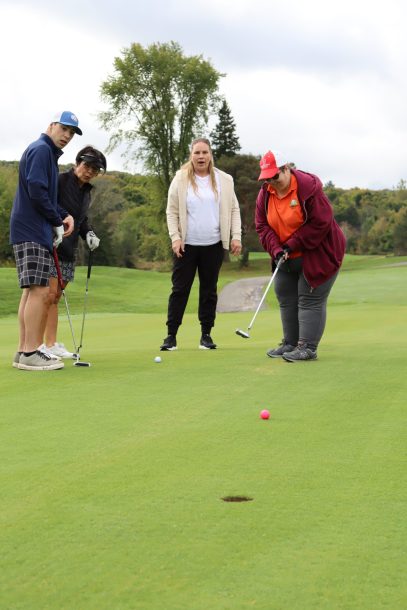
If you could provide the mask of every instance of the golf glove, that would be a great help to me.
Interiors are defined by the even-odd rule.
[[[64,229],[63,225],[59,226],[53,226],[54,237],[53,241],[53,245],[56,249],[61,244],[63,239]]]
[[[92,251],[98,247],[100,242],[100,240],[93,231],[88,231],[86,235],[86,241],[89,248]]]

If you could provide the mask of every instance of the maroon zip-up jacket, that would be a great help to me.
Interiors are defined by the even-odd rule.
[[[335,220],[331,203],[323,191],[320,179],[315,175],[298,170],[290,170],[297,179],[297,193],[304,215],[304,222],[283,245],[279,238],[267,222],[267,208],[269,197],[266,183],[262,185],[257,198],[255,218],[256,230],[263,248],[274,258],[283,250],[282,246],[286,245],[294,251],[302,250],[303,270],[305,278],[310,286],[314,288],[324,283],[337,272],[341,265],[345,252],[346,241],[344,234]]]

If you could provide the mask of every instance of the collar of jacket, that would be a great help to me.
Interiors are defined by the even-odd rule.
[[[310,173],[299,170],[293,169],[291,171],[297,180],[297,191],[298,197],[301,202],[306,202],[309,198],[315,194],[316,190],[322,189],[322,183],[318,177]]]
[[[41,139],[45,141],[51,149],[57,159],[58,159],[64,154],[62,150],[55,145],[53,141],[47,134],[43,133],[41,133],[40,138]]]

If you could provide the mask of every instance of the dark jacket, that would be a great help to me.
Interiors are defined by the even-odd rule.
[[[41,134],[40,138],[28,146],[20,159],[18,184],[10,219],[10,243],[14,244],[31,241],[42,245],[51,252],[54,233],[53,226],[60,226],[67,215],[66,210],[59,207],[57,201],[58,169],[58,159],[63,153],[53,142],[51,138],[45,134]]]
[[[304,222],[283,245],[280,241],[279,237],[269,225],[267,219],[267,210],[269,195],[267,184],[263,184],[257,198],[255,219],[257,232],[264,249],[274,258],[282,251],[282,246],[287,245],[293,250],[302,250],[303,270],[305,278],[311,287],[314,288],[322,284],[335,274],[340,267],[344,256],[346,243],[345,236],[334,218],[332,206],[322,188],[322,183],[317,176],[298,170],[291,170],[297,180],[297,192],[304,216]]]
[[[92,230],[92,226],[89,224],[87,216],[90,204],[90,194],[93,187],[90,183],[81,184],[75,174],[73,168],[67,172],[60,174],[58,185],[58,198],[60,205],[64,207],[74,218],[74,232],[68,237],[64,238],[58,249],[58,255],[61,260],[74,261],[75,252],[78,245],[79,235],[85,240],[87,232]]]

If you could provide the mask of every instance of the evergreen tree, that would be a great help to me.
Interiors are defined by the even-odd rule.
[[[220,158],[222,156],[226,156],[230,157],[235,155],[241,148],[238,137],[236,134],[236,126],[229,107],[225,99],[224,99],[219,112],[219,120],[216,126],[210,135],[212,149],[215,160]]]

